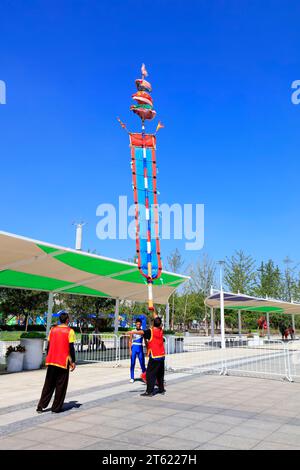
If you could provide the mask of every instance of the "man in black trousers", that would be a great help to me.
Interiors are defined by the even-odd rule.
[[[69,377],[69,369],[74,370],[76,366],[75,363],[75,348],[74,350],[75,335],[74,330],[68,326],[69,318],[68,314],[64,312],[59,315],[60,324],[52,328],[49,335],[46,361],[47,371],[46,377],[41,397],[36,410],[40,414],[48,405],[55,390],[55,395],[51,410],[55,413],[59,413],[61,411],[64,401],[66,395]]]

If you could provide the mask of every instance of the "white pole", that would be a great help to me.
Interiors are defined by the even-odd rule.
[[[295,334],[295,316],[296,315],[292,314],[292,327],[294,331]]]
[[[296,336],[295,323],[295,316],[296,315],[292,314],[292,327],[294,331],[294,337]],[[293,298],[291,298],[291,303],[293,303]]]
[[[75,248],[76,250],[81,251],[82,249],[82,236],[83,226],[87,224],[85,222],[75,223],[75,222],[72,224],[76,226],[76,233]]]
[[[82,224],[77,224],[76,227],[76,238],[75,249],[77,250],[81,250],[82,248]]]
[[[221,348],[224,349],[226,348],[225,335],[225,325],[224,306],[224,294],[223,290],[222,273],[222,266],[224,263],[224,261],[219,261],[220,269],[220,310],[221,330]]]
[[[270,340],[270,325],[269,316],[269,312],[267,312],[267,330],[268,340]]]
[[[114,333],[116,334],[118,333],[119,319],[119,298],[117,298],[116,301],[115,308],[114,325]]]
[[[214,308],[211,307],[210,310],[210,315],[211,331],[211,338],[213,342],[214,339],[214,325],[215,327],[214,322]]]
[[[238,327],[239,335],[240,339],[242,335],[242,329],[241,314],[241,310],[238,310]]]
[[[48,302],[48,309],[47,316],[46,335],[46,339],[48,339],[49,334],[52,322],[52,316],[54,300],[53,299],[53,293],[51,292],[49,293]]]
[[[170,329],[170,310],[169,301],[166,305],[166,316],[165,329],[168,330]]]

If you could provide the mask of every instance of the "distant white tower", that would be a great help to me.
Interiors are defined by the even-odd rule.
[[[86,225],[86,223],[84,222],[78,222],[80,223],[74,222],[73,225],[75,225],[76,229],[76,234],[75,249],[80,251],[81,249],[82,251],[82,230],[84,225]]]

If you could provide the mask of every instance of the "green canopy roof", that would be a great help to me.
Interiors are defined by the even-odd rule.
[[[147,300],[147,292],[146,281],[140,274],[136,264],[53,245],[0,231],[0,287],[9,287],[45,291],[105,297],[119,298],[143,302]],[[155,303],[166,303],[175,289],[189,278],[185,276],[163,271],[161,277],[154,282],[153,291]]]
[[[297,302],[288,302],[280,300],[268,298],[262,298],[241,294],[237,294],[228,292],[224,292],[224,308],[234,310],[248,311],[260,313],[296,314],[300,314],[300,304]],[[205,304],[210,307],[216,308],[220,308],[220,291],[215,291],[210,296],[205,299]]]

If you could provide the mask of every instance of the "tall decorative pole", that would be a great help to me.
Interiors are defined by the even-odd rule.
[[[154,281],[160,277],[162,269],[159,234],[159,220],[157,194],[156,143],[156,133],[163,126],[159,121],[155,134],[146,134],[145,121],[155,119],[156,113],[153,107],[153,100],[150,94],[152,90],[151,84],[145,79],[148,75],[144,63],[141,68],[142,78],[135,81],[137,91],[132,96],[135,102],[130,108],[141,120],[141,133],[134,133],[128,132],[130,141],[131,155],[132,183],[134,195],[136,230],[136,248],[139,270],[146,280],[148,292],[148,306],[149,310],[154,310],[154,303],[152,287]],[[127,130],[125,124],[119,120],[122,127]]]

